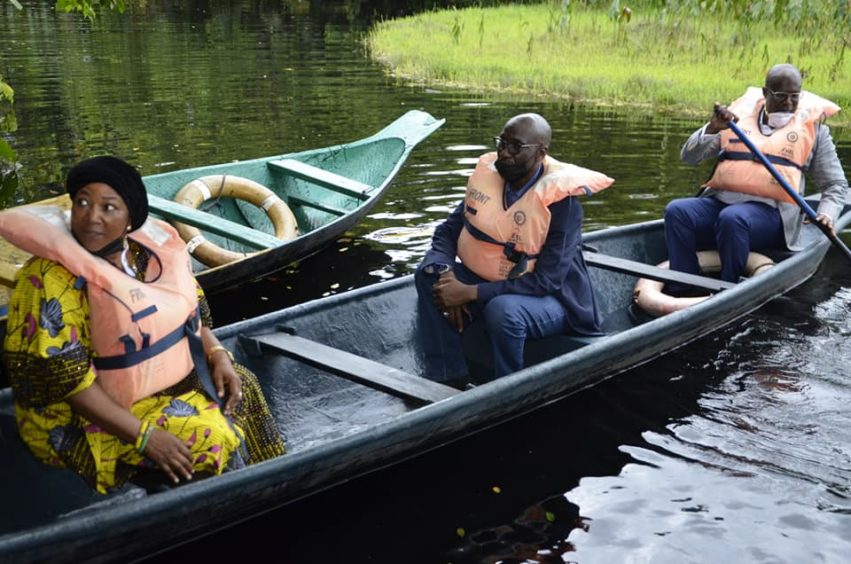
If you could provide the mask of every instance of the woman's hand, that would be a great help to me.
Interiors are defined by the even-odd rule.
[[[219,398],[223,398],[227,397],[223,410],[224,415],[231,415],[242,399],[241,382],[239,375],[236,373],[227,351],[220,349],[211,354],[208,360],[214,385]]]
[[[178,438],[167,431],[159,428],[155,428],[145,446],[143,454],[156,463],[159,468],[175,483],[179,483],[180,479],[191,480],[193,472],[193,464],[191,452],[187,445],[182,442]]]
[[[109,433],[131,444],[138,439],[138,435],[142,425],[139,419],[128,410],[117,404],[100,386],[96,380],[93,385],[67,399],[72,409],[89,421],[101,427]],[[192,479],[193,463],[191,453],[187,445],[169,432],[155,427],[150,436],[142,454],[155,462],[173,482],[178,483],[181,477],[188,481]]]

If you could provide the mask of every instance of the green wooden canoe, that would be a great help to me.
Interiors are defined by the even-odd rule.
[[[153,216],[199,228],[204,238],[220,248],[239,253],[242,258],[213,268],[194,260],[197,278],[207,292],[224,289],[271,273],[316,252],[355,225],[377,202],[387,189],[415,146],[445,123],[422,111],[409,111],[376,134],[354,142],[301,152],[175,171],[144,177]],[[178,204],[173,200],[182,187],[196,179],[213,175],[248,179],[268,188],[286,204],[297,222],[298,236],[288,240],[276,239],[272,223],[262,209],[244,201],[230,198],[211,198],[196,209]],[[8,289],[14,285],[14,274],[29,256],[0,239],[0,284]],[[30,204],[69,206],[67,195]],[[4,308],[7,298],[6,292],[0,292],[0,308]]]

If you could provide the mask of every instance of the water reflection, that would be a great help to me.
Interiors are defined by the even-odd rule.
[[[678,371],[675,356],[661,361],[667,371],[692,379],[713,374],[724,376],[701,393],[693,414],[671,420],[664,430],[646,430],[639,445],[621,447],[634,460],[613,477],[586,478],[565,496],[593,518],[588,532],[571,534],[577,553],[572,557],[581,562],[608,562],[618,560],[626,547],[637,561],[683,562],[730,561],[844,561],[851,547],[847,533],[851,516],[851,416],[846,407],[851,400],[845,344],[851,306],[847,265],[836,255],[809,285],[753,315],[743,324],[717,335],[724,345],[718,351],[689,347],[689,357],[706,361]],[[805,307],[811,311],[802,324],[798,315]]]

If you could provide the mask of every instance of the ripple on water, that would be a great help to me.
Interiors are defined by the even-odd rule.
[[[366,235],[368,239],[385,244],[406,245],[413,243],[420,244],[424,240],[430,240],[433,232],[433,227],[427,226],[421,226],[417,227],[399,227],[379,229]]]
[[[463,168],[465,169],[449,170],[430,171],[423,173],[431,176],[462,176],[467,177],[471,175],[474,170],[471,168]]]
[[[462,151],[477,152],[484,151],[490,149],[487,146],[479,144],[458,144],[456,145],[450,145],[445,147],[445,150],[450,151]],[[475,164],[476,159],[474,159]]]
[[[417,219],[425,215],[421,213],[395,213],[385,212],[383,213],[378,213],[369,215],[370,219],[383,220],[396,220],[403,221],[408,220]]]
[[[635,562],[669,563],[702,562],[842,562],[851,547],[841,527],[847,526],[847,516],[821,511],[807,503],[807,498],[824,496],[824,490],[816,484],[801,482],[794,489],[764,473],[745,475],[700,462],[658,453],[638,447],[623,447],[637,462],[625,466],[618,477],[584,478],[578,487],[566,494],[570,501],[579,505],[588,525],[587,531],[577,530],[569,537],[576,549],[570,560],[584,563]],[[819,529],[818,542],[813,543],[813,533]]]
[[[850,290],[844,288],[814,306],[815,319],[802,320],[793,312],[789,317],[762,311],[712,338],[723,345],[706,365],[682,369],[676,378],[705,378],[709,369],[725,376],[703,391],[693,414],[669,423],[665,430],[649,430],[642,433],[643,445],[620,447],[634,459],[616,476],[584,479],[566,495],[588,521],[587,531],[577,531],[569,536],[578,551],[571,558],[579,562],[845,562],[851,551],[851,392],[851,352],[848,348]]]

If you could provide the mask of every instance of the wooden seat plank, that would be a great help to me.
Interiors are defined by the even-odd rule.
[[[717,292],[734,287],[735,284],[717,279],[675,271],[639,262],[590,251],[582,251],[587,265],[635,276],[663,282],[675,282],[681,284],[705,289],[713,292]]]
[[[369,194],[373,189],[373,187],[363,183],[294,159],[281,159],[267,163],[270,168],[276,169],[306,181],[311,182],[338,192],[364,200],[369,198]]]
[[[271,334],[254,336],[239,336],[240,342],[251,348],[259,344],[261,351],[278,353],[359,383],[399,397],[431,403],[446,399],[461,392],[457,389],[438,383],[336,348],[308,339],[282,332]]]
[[[308,207],[334,215],[342,217],[348,213],[348,211],[332,207],[309,200],[295,196],[291,196],[289,199],[289,204],[291,207],[296,206],[301,206]]]

